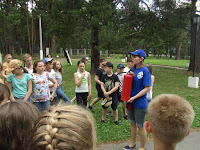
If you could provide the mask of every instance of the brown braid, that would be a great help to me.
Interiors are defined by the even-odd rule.
[[[66,105],[64,106],[57,106],[52,107],[43,113],[43,114],[36,124],[36,130],[35,135],[33,140],[32,149],[36,150],[94,150],[96,147],[96,134],[94,124],[94,120],[91,114],[86,109],[76,105]]]

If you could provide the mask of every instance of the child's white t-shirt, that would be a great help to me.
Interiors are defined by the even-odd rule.
[[[52,68],[50,72],[46,71],[44,72],[48,73],[50,78],[52,78],[52,76],[55,80],[55,73],[54,68],[53,70]],[[53,85],[53,84],[49,79],[49,85]],[[50,92],[53,92],[53,87],[51,87],[50,90]]]
[[[88,73],[89,72],[85,71],[85,75],[82,80],[81,83],[82,84],[78,87],[76,86],[75,92],[78,93],[82,93],[89,92],[88,81]],[[77,72],[77,76],[79,80],[80,78],[82,74],[83,73]]]
[[[127,67],[125,67],[123,71],[124,72],[126,72],[127,73],[130,69]]]

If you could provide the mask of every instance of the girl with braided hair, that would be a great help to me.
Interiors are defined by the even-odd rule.
[[[96,133],[94,124],[94,120],[90,112],[84,108],[77,105],[66,105],[58,106],[60,105],[56,106],[53,106],[48,109],[44,111],[42,115],[35,125],[35,133],[33,138],[33,142],[31,148],[31,150],[95,150],[96,148]]]

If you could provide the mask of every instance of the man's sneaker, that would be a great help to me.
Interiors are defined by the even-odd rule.
[[[119,121],[117,121],[113,122],[117,125],[119,125]]]
[[[91,112],[92,108],[89,104],[88,108]]]
[[[135,144],[133,147],[131,147],[128,145],[124,147],[123,150],[130,150],[138,148],[137,147]]]

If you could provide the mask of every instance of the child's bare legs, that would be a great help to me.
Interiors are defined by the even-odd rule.
[[[131,123],[131,145],[130,143],[129,147],[133,147],[136,143],[136,142],[137,128],[135,123]]]
[[[112,111],[113,113],[113,114],[115,121],[118,121],[118,110],[117,109]]]
[[[102,120],[105,120],[108,108],[102,108]]]
[[[147,140],[147,136],[146,132],[145,127],[138,127],[140,135],[141,146],[139,150],[145,150],[145,145]]]
[[[76,99],[76,95],[71,101],[73,103]]]
[[[94,99],[89,106],[92,107],[94,106],[92,105],[95,105],[100,99],[101,101],[101,97],[98,97]]]
[[[124,117],[127,116],[126,109],[126,102],[123,102],[122,107]]]

